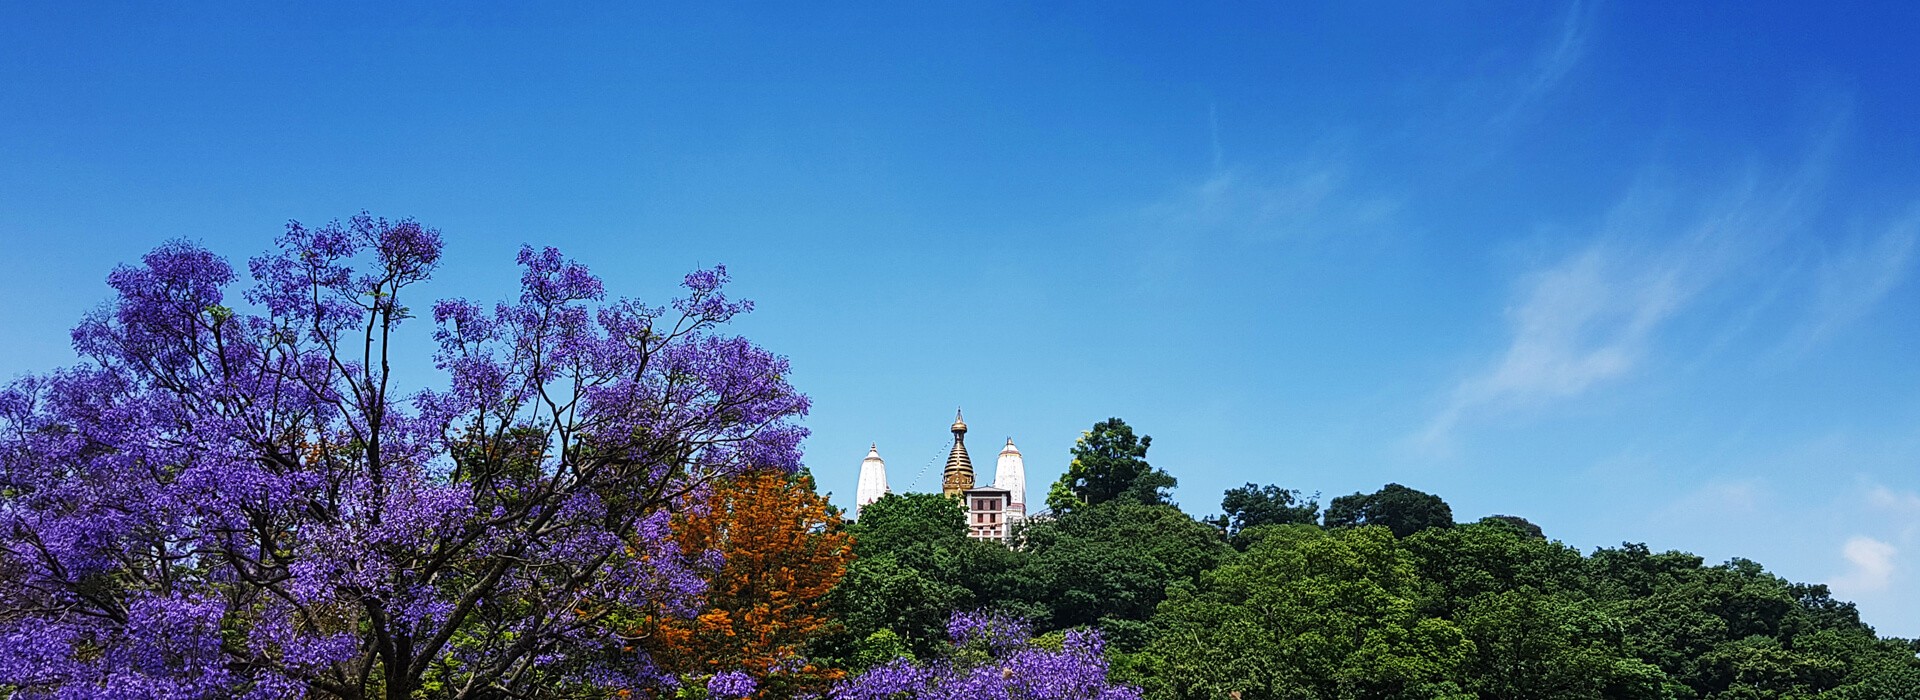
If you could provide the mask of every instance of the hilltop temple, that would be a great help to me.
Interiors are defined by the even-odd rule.
[[[967,510],[969,537],[1005,542],[1012,526],[1025,520],[1025,477],[1023,457],[1010,437],[996,459],[994,483],[984,486],[976,485],[974,468],[963,441],[969,428],[958,411],[950,428],[954,439],[943,471],[942,493],[948,497],[960,499]],[[884,462],[873,443],[861,465],[856,493],[856,506],[863,508],[890,492],[887,482]]]

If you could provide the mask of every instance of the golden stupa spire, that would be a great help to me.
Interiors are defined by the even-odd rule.
[[[955,438],[943,474],[943,494],[952,497],[959,497],[963,491],[974,487],[974,470],[964,444],[964,438],[967,428],[959,410],[956,409],[956,419],[950,428]]]

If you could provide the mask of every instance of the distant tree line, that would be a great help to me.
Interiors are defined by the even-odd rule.
[[[1195,520],[1167,498],[1177,479],[1145,460],[1150,439],[1114,418],[1094,425],[1076,444],[1067,473],[1049,491],[1050,514],[1018,531],[1014,548],[968,539],[961,504],[935,494],[893,494],[865,508],[850,530],[856,558],[827,603],[840,624],[819,640],[814,652],[852,670],[880,659],[938,653],[947,640],[942,624],[953,611],[996,610],[1030,621],[1036,634],[1091,627],[1104,634],[1115,680],[1138,685],[1149,699],[1476,698],[1494,700],[1815,698],[1837,700],[1920,698],[1920,647],[1913,641],[1878,637],[1850,603],[1835,600],[1825,586],[1789,583],[1744,558],[1710,566],[1697,556],[1631,544],[1584,553],[1553,540],[1525,518],[1501,514],[1459,524],[1443,499],[1399,484],[1330,499],[1323,511],[1316,493],[1250,483],[1224,493],[1221,515]]]

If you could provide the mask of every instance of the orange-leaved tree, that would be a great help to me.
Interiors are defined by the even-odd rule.
[[[810,475],[756,470],[713,485],[703,502],[674,517],[674,536],[684,552],[718,551],[724,563],[709,576],[706,603],[694,620],[658,614],[643,621],[645,645],[663,671],[695,676],[731,669],[744,669],[758,680],[757,697],[782,697],[820,689],[842,674],[836,669],[817,667],[803,657],[803,648],[828,624],[823,599],[842,577],[852,556],[850,539],[827,500],[816,492]]]

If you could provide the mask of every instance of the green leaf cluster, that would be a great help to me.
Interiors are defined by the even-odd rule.
[[[1122,499],[1149,505],[1170,503],[1170,492],[1177,484],[1177,480],[1165,471],[1153,468],[1145,459],[1152,440],[1150,436],[1137,436],[1132,428],[1119,418],[1111,418],[1097,423],[1077,440],[1072,450],[1072,459],[1065,474],[1048,490],[1048,506],[1054,513],[1066,513],[1078,507]]]

